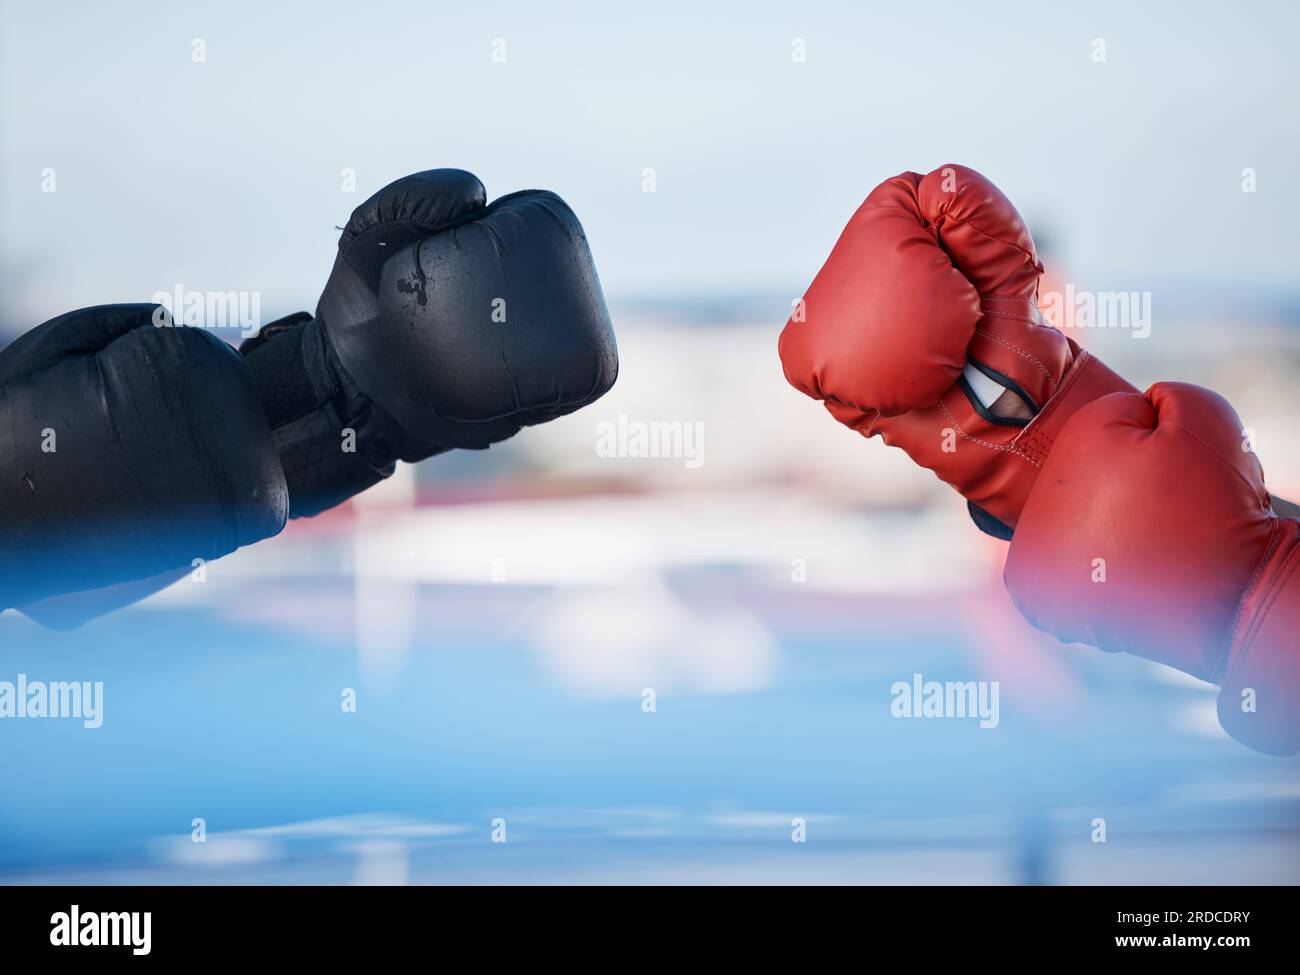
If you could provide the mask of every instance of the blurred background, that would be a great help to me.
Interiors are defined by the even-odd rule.
[[[1274,494],[1300,498],[1300,296],[1296,44],[1300,16],[1292,4],[955,5],[664,4],[622,12],[604,5],[326,4],[40,4],[0,3],[0,344],[72,307],[186,291],[255,294],[258,324],[315,305],[347,214],[373,191],[405,173],[446,165],[475,171],[493,197],[531,186],[560,192],[585,224],[619,334],[620,382],[596,405],[489,450],[434,457],[349,504],[222,561],[137,606],[64,634],[0,615],[0,679],[104,681],[105,723],[0,720],[0,882],[322,883],[529,882],[1288,883],[1300,881],[1300,763],[1251,754],[1218,730],[1212,688],[1151,663],[1056,643],[1019,619],[1000,585],[1003,545],[977,533],[956,494],[898,453],[843,428],[784,382],[775,350],[779,329],[864,194],[888,175],[962,161],[995,180],[1028,217],[1057,290],[1146,294],[1151,328],[1076,329],[1072,334],[1140,387],[1165,377],[1203,383],[1228,396],[1253,432]],[[890,687],[919,673],[936,681],[998,681],[1000,721],[894,719]],[[677,422],[696,437],[689,457],[615,457],[599,448],[601,424]]]

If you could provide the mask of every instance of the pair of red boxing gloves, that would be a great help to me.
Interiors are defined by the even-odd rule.
[[[1066,641],[1137,654],[1219,685],[1218,714],[1224,730],[1252,748],[1280,756],[1300,752],[1300,521],[1276,515],[1252,441],[1230,404],[1211,390],[1181,383],[1158,383],[1142,394],[1039,315],[1037,292],[1043,269],[1028,229],[1008,199],[978,172],[952,164],[924,176],[908,172],[880,184],[857,210],[780,336],[780,355],[787,379],[849,427],[898,447],[964,495],[980,528],[1011,541],[1003,577],[1014,601],[1030,623]]]

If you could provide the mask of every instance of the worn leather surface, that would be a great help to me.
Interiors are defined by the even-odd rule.
[[[544,191],[520,191],[486,206],[483,186],[468,172],[444,169],[415,174],[390,184],[357,207],[341,234],[338,254],[314,318],[303,316],[243,346],[265,402],[290,484],[293,516],[316,514],[388,475],[397,460],[416,461],[453,448],[481,449],[514,435],[522,428],[567,414],[602,396],[617,379],[617,351],[613,331],[587,240],[576,215],[557,195]],[[345,431],[355,432],[355,452],[341,453],[338,446]]]

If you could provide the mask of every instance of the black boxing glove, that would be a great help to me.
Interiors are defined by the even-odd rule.
[[[252,376],[235,349],[199,328],[157,327],[154,320],[171,321],[158,305],[104,305],[70,312],[33,329],[0,352],[0,609],[19,607],[53,596],[128,583],[191,566],[195,559],[212,560],[280,531],[286,520],[289,494]]]
[[[153,305],[103,306],[62,315],[18,340],[0,356],[0,608],[17,606],[48,625],[73,625],[157,591],[199,559],[211,560],[281,530],[287,515],[317,514],[391,474],[397,459],[413,461],[456,447],[481,448],[589,403],[609,389],[618,373],[614,338],[586,241],[576,217],[558,197],[538,190],[510,195],[487,207],[482,185],[466,172],[443,170],[409,176],[380,191],[352,214],[315,318],[303,313],[268,326],[237,353],[203,330],[153,327],[164,311]]]
[[[483,448],[514,435],[523,427],[565,415],[597,399],[611,387],[617,375],[617,353],[610,321],[585,235],[575,215],[558,196],[541,190],[510,194],[487,206],[484,186],[467,171],[441,169],[411,175],[390,184],[356,208],[342,233],[335,264],[313,317],[303,312],[269,325],[240,347],[255,377],[288,482],[291,517],[312,515],[335,505],[392,474],[397,460],[416,461],[453,448]]]

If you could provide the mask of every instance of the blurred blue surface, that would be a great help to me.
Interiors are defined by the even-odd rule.
[[[116,614],[69,635],[47,631],[11,614],[0,619],[0,678],[103,680],[106,700],[104,727],[92,731],[71,720],[0,721],[0,875],[12,880],[349,881],[373,859],[404,880],[707,879],[841,879],[948,882],[1152,882],[1188,880],[1188,868],[1150,872],[1171,844],[1227,882],[1296,881],[1300,826],[1297,763],[1253,755],[1230,741],[1185,735],[1169,722],[1170,713],[1205,692],[1151,680],[1138,660],[1107,658],[1082,721],[1055,730],[1016,709],[1014,681],[1003,680],[1000,727],[983,731],[971,720],[898,720],[888,714],[889,685],[915,670],[938,680],[974,678],[962,631],[917,620],[883,635],[809,618],[771,621],[780,652],[772,684],[752,693],[660,693],[655,714],[642,713],[639,698],[596,698],[558,686],[522,639],[498,634],[536,594],[521,589],[502,595],[489,618],[448,620],[458,637],[422,631],[391,690],[367,690],[349,642],[232,622],[212,609],[142,609]],[[793,816],[809,822],[806,859],[789,839]],[[320,582],[302,593],[326,604],[349,596]],[[1088,843],[1093,817],[1108,820],[1107,844]],[[188,842],[194,816],[207,823],[208,847]],[[340,692],[359,688],[358,712],[342,713]],[[494,818],[506,819],[507,844],[489,840]],[[1265,865],[1240,853],[1241,846],[1263,848]]]

